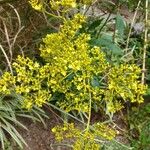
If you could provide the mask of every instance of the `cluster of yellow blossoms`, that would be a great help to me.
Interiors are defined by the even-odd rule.
[[[62,7],[67,9],[68,8],[75,8],[76,6],[76,0],[51,0],[50,2],[51,8],[53,8],[55,10],[59,10],[61,6]]]
[[[108,88],[105,92],[105,100],[107,104],[107,110],[110,112],[114,112],[121,109],[123,106],[119,100],[121,100],[125,102],[129,100],[132,102],[136,102],[141,103],[144,101],[143,96],[145,94],[147,87],[147,86],[140,83],[139,79],[141,71],[141,69],[137,66],[134,64],[120,64],[122,65],[114,66],[110,69],[110,70],[108,74]]]
[[[11,94],[11,92],[14,92],[18,94],[22,95],[22,96],[24,100],[22,103],[23,107],[24,107],[27,109],[31,109],[34,104],[40,107],[51,97],[51,95],[48,89],[49,88],[44,88],[42,87],[46,86],[45,79],[46,66],[40,67],[39,63],[35,62],[34,63],[31,59],[18,56],[15,63],[13,63],[13,66],[15,70],[15,74],[17,75],[12,76],[10,73],[6,72],[4,74],[1,78],[0,81],[0,93],[7,94]]]
[[[31,3],[32,8],[34,8],[34,9],[39,11],[43,10],[43,8],[44,4],[42,0],[29,0],[30,5]]]
[[[85,18],[78,13],[73,19],[65,22],[63,27],[61,28],[59,33],[55,33],[47,35],[43,40],[44,44],[40,46],[41,56],[50,64],[51,72],[51,77],[48,83],[54,93],[57,91],[65,94],[65,99],[58,104],[65,110],[69,111],[74,109],[80,111],[88,111],[89,99],[89,93],[93,94],[93,100],[96,99],[101,92],[101,89],[91,86],[93,75],[101,74],[105,72],[108,66],[104,53],[97,47],[91,48],[88,42],[90,40],[90,36],[84,33],[77,35],[77,31],[82,27],[81,25],[85,22]]]
[[[89,112],[89,99],[91,99],[92,105],[96,103],[99,104],[103,97],[105,103],[107,111],[114,112],[121,109],[123,106],[124,101],[139,102],[139,103],[143,101],[142,95],[146,92],[146,86],[140,83],[138,80],[141,71],[139,67],[135,65],[130,65],[122,64],[117,66],[113,66],[108,63],[102,50],[98,47],[92,47],[89,45],[90,35],[83,33],[79,33],[79,30],[85,22],[85,17],[79,14],[76,14],[73,19],[65,21],[63,26],[61,26],[60,31],[57,33],[48,34],[44,39],[43,37],[43,43],[40,47],[41,56],[45,61],[45,65],[41,66],[38,62],[34,62],[30,59],[19,56],[13,66],[16,74],[12,77],[9,73],[5,73],[0,80],[0,93],[10,93],[14,86],[14,88],[16,93],[21,94],[24,99],[23,106],[28,109],[29,109],[35,104],[40,107],[44,103],[52,97],[50,96],[57,92],[65,95],[58,100],[57,99],[57,104],[63,109],[67,111],[75,110],[85,112]]]
[[[92,3],[93,0],[79,0],[77,3],[77,0],[51,0],[50,3],[51,7],[55,10],[58,10],[63,7],[63,8],[67,9],[68,8],[76,8],[79,3],[80,5],[80,3],[88,5]]]
[[[29,2],[34,9],[39,11],[44,10],[44,4],[46,3],[50,3],[47,5],[51,5],[49,6],[54,10],[58,10],[65,11],[69,9],[75,8],[80,4],[88,5],[92,3],[94,1],[92,0],[78,0],[80,1],[74,0],[51,0],[48,2],[45,0],[29,0]]]
[[[100,139],[104,138],[106,140],[111,140],[116,136],[116,132],[107,126],[103,124],[99,123],[97,123],[90,127],[92,128],[89,130],[82,131],[82,130],[75,127],[73,123],[64,123],[63,127],[58,125],[53,128],[52,131],[55,135],[55,138],[57,142],[61,142],[66,140],[69,139],[69,140],[71,139],[73,140],[72,147],[73,145],[73,150],[99,150],[100,148],[100,143],[97,141],[96,141],[99,137]]]
[[[1,78],[0,79],[0,93],[3,93],[7,95],[8,93],[8,95],[11,94],[11,90],[9,90],[14,88],[15,80],[13,76],[8,72],[5,72]]]

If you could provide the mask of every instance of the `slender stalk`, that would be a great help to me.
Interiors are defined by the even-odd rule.
[[[98,38],[102,30],[105,26],[109,20],[111,16],[112,12],[110,12],[107,17],[105,21],[99,30],[96,36],[96,38]]]
[[[141,83],[144,84],[145,82],[145,77],[146,63],[146,54],[148,43],[147,45],[148,41],[148,26],[147,28],[148,22],[148,0],[146,0],[145,3],[145,26],[144,41],[143,53],[143,57],[142,72],[142,76]]]
[[[50,13],[47,11],[45,11],[45,15],[46,14],[55,18],[56,18],[60,19],[65,20],[65,18],[61,16],[58,16],[54,14]]]
[[[91,93],[89,93],[89,113],[88,117],[87,128],[86,127],[87,131],[88,131],[90,127],[91,115],[91,100],[92,102],[91,97]]]
[[[9,60],[11,63],[13,52],[12,54],[12,49],[10,40],[8,32],[7,27],[4,21],[3,20],[3,24],[6,38],[8,44],[10,56],[10,60]]]
[[[8,4],[14,11],[16,14],[18,21],[18,31],[21,27],[21,20],[20,16],[18,12],[14,6],[10,4]]]
[[[13,75],[13,72],[10,61],[5,51],[2,46],[1,44],[0,46],[0,50],[1,48],[2,52],[4,55],[8,64],[8,66],[12,75]]]
[[[46,103],[47,105],[52,107],[53,108],[63,113],[68,115],[70,117],[80,122],[80,123],[84,123],[82,124],[86,125],[84,122],[76,117],[65,111],[50,103]],[[64,120],[62,119],[61,119],[62,121]]]
[[[116,31],[117,25],[116,20],[115,18],[115,23],[113,35],[113,43],[117,42],[115,41],[116,39]],[[116,5],[117,11],[117,17],[119,14],[119,9],[120,5],[119,1],[116,3],[117,7]]]
[[[135,18],[136,18],[139,7],[141,3],[141,0],[139,0],[137,5],[136,10],[133,17],[129,31],[126,43],[125,54],[127,54],[129,43],[132,30],[133,27],[135,22]]]
[[[89,112],[88,116],[87,129],[86,127],[87,131],[88,131],[90,127],[91,115],[91,107],[92,103],[91,92],[89,90]],[[88,84],[90,84],[89,81],[88,79]]]

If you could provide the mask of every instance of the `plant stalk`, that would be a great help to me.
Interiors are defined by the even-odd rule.
[[[143,61],[142,68],[142,76],[141,83],[144,84],[145,82],[145,78],[146,64],[146,54],[148,43],[148,0],[146,0],[145,3],[145,25],[144,40],[143,55],[143,59],[142,63]]]
[[[141,0],[139,0],[134,14],[131,24],[128,35],[126,43],[125,52],[126,55],[128,51],[128,49],[129,43],[132,30],[133,27],[135,22],[135,19],[137,15],[138,9],[141,3]]]
[[[92,102],[91,93],[89,93],[89,112],[88,116],[87,129],[86,127],[87,131],[88,131],[90,127],[91,115],[91,106]]]

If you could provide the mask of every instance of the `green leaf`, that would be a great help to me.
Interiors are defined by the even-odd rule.
[[[94,29],[98,27],[99,25],[100,27],[101,22],[105,19],[102,18],[97,20],[96,20],[91,23],[88,28],[88,30],[96,30]]]
[[[119,36],[121,39],[124,35],[125,25],[124,18],[119,14],[117,14],[116,19],[116,29]]]
[[[117,44],[113,43],[112,38],[112,36],[108,35],[104,35],[106,36],[102,36],[101,38],[96,39],[92,39],[90,42],[90,44],[94,46],[103,47],[111,51],[113,53],[111,54],[117,55],[121,55],[122,56],[123,55],[123,51],[122,50]]]
[[[13,122],[19,126],[26,130],[28,130],[27,127],[17,120],[13,118],[8,116],[7,114],[6,116],[4,117],[8,120]]]
[[[94,87],[99,87],[100,86],[99,81],[97,77],[93,77],[93,79],[91,81],[91,85]]]
[[[0,127],[0,136],[1,146],[3,150],[4,148],[5,135],[2,129]]]
[[[12,129],[7,126],[3,125],[2,127],[8,134],[9,132],[9,134],[13,139],[19,146],[19,147],[23,149],[23,147],[22,143],[15,133],[12,131]]]
[[[148,87],[146,94],[146,95],[150,95],[150,87]]]

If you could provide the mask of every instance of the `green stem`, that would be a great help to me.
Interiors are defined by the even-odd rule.
[[[87,130],[89,130],[91,118],[91,92],[89,95],[90,99],[89,100],[89,113],[87,125]]]
[[[86,125],[83,121],[74,116],[60,108],[59,108],[56,106],[50,103],[45,103],[49,106],[50,106],[55,109],[61,112],[62,113],[63,113],[76,120],[79,122],[84,124],[85,125]],[[63,119],[60,120],[65,121]],[[61,118],[61,117],[60,116],[60,118]]]
[[[92,103],[91,92],[89,92],[89,112],[88,119],[87,126],[86,130],[88,131],[90,127],[91,115],[91,105]],[[88,83],[89,85],[89,81],[88,79]]]
[[[110,12],[108,16],[103,24],[99,30],[96,36],[96,38],[99,38],[99,36],[102,30],[106,25],[110,18],[112,13]]]
[[[46,14],[55,18],[60,19],[64,21],[65,21],[65,18],[61,16],[58,16],[54,14],[50,13],[46,11],[45,10],[45,14]]]

